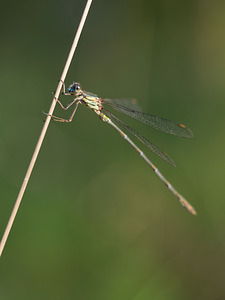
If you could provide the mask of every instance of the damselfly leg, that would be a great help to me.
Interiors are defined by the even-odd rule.
[[[76,96],[72,102],[71,102],[66,106],[63,105],[60,100],[55,98],[60,105],[63,110],[67,110],[75,103],[76,103],[73,111],[71,115],[68,119],[63,118],[52,115],[51,116],[52,120],[60,122],[67,122],[67,123],[71,122],[75,114],[79,104],[80,104],[83,97],[82,97]],[[65,84],[63,81],[62,90],[62,94],[67,96],[67,95],[71,96],[73,94],[71,93],[66,93],[65,88]],[[43,114],[47,115],[49,114],[45,113]]]

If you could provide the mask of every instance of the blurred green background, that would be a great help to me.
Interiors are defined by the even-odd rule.
[[[71,124],[51,123],[26,192],[0,262],[0,299],[132,299],[136,300],[155,299],[225,299],[225,223],[224,142],[225,78],[225,1],[162,1],[127,1],[111,1],[95,0],[92,6],[66,81],[67,86],[74,80],[80,82],[84,89],[106,98],[133,97],[138,99],[144,111],[187,124],[195,134],[192,140],[181,139],[157,132],[125,117],[125,121],[165,151],[175,160],[177,167],[173,168],[142,147],[144,151],[181,193],[194,205],[198,212],[197,218],[189,215],[179,204],[175,198],[127,143],[111,128],[84,106],[79,107],[76,116]],[[0,113],[0,231],[2,236],[45,119],[42,111],[47,112],[63,68],[86,2],[82,1],[47,1],[8,1],[1,5],[0,30],[1,34],[0,61],[1,108]],[[54,113],[59,116],[69,116],[58,107]],[[72,100],[65,97],[61,100],[65,104]]]

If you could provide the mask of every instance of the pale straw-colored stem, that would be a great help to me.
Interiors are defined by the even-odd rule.
[[[32,171],[33,169],[38,155],[45,136],[47,130],[54,110],[57,102],[57,100],[61,91],[63,82],[64,82],[76,48],[82,31],[92,2],[92,0],[87,0],[86,6],[83,13],[79,26],[77,31],[67,60],[63,71],[56,91],[50,108],[45,122],[39,138],[31,160],[21,187],[16,201],[10,217],[4,233],[0,245],[0,257],[3,250],[9,234],[15,218],[21,202]]]

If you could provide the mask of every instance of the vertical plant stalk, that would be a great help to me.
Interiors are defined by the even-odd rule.
[[[57,103],[57,100],[61,91],[63,82],[64,82],[70,65],[77,46],[78,42],[86,20],[92,1],[93,0],[87,0],[87,1],[81,20],[74,39],[71,49],[69,54],[63,71],[56,91],[45,122],[43,127],[35,149],[28,168],[24,179],[21,187],[16,201],[10,217],[4,233],[0,245],[0,256],[1,256],[9,234],[13,224],[15,218],[21,202],[29,180],[36,161],[38,155],[45,136],[54,110]]]

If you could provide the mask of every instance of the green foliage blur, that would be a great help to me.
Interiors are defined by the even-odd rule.
[[[224,236],[225,186],[224,181],[225,159],[224,119],[225,99],[225,1],[216,1],[116,0],[112,1],[94,0],[66,81],[67,86],[74,81],[80,82],[85,90],[95,93],[104,98],[137,98],[144,111],[186,124],[195,133],[192,140],[181,139],[155,131],[126,117],[122,119],[165,151],[175,160],[177,167],[172,167],[141,146],[147,155],[178,190],[194,205],[198,212],[198,217],[191,216],[181,207],[176,199],[128,144],[111,128],[84,106],[80,106],[72,123],[66,124],[51,122],[20,208],[0,262],[0,300],[22,299],[136,300],[225,299],[225,240]],[[52,93],[56,88],[85,5],[85,0],[45,1],[6,1],[1,5],[0,30],[0,84],[1,88],[0,135],[0,232],[2,236],[45,119],[42,111],[48,112],[52,99]],[[65,117],[71,115],[57,107],[54,115]],[[72,100],[62,96],[61,101],[65,104]]]

